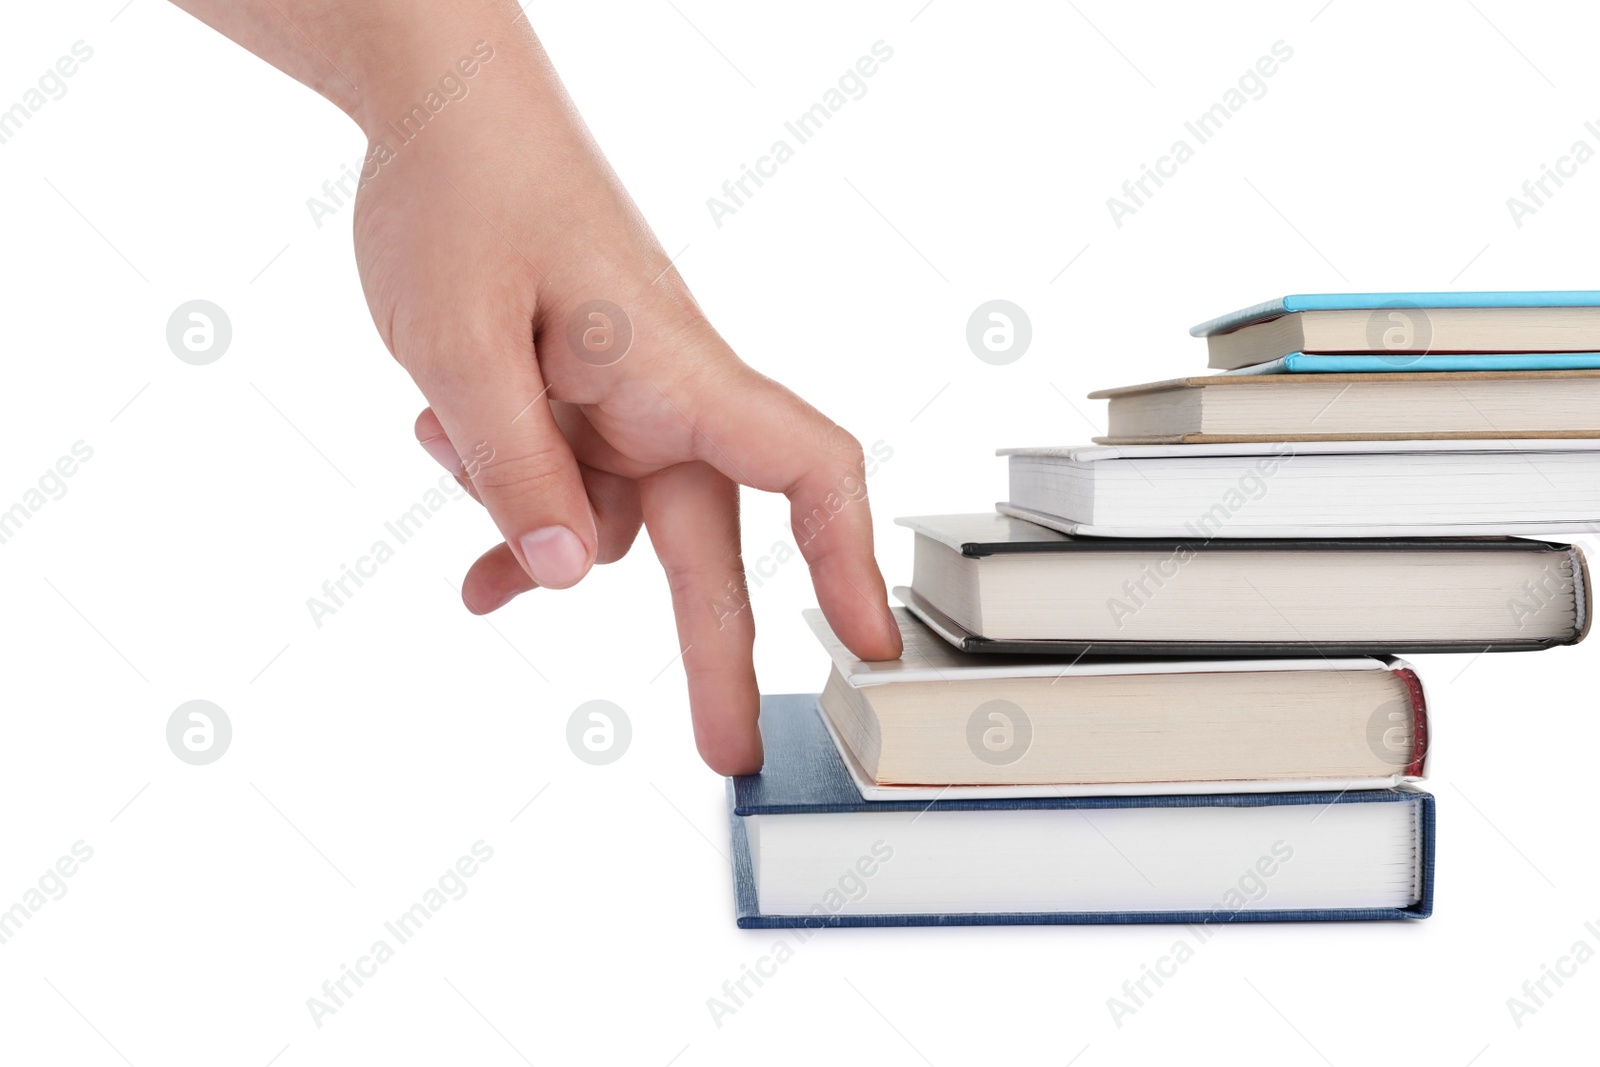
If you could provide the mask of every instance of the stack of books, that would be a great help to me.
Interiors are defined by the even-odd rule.
[[[1426,777],[1430,732],[1424,687],[1403,653],[1535,651],[1582,640],[1593,612],[1586,565],[1578,548],[1538,537],[1596,529],[1600,507],[1600,293],[1300,295],[1196,326],[1222,374],[1108,391],[1111,434],[1095,447],[1009,449],[1010,493],[994,512],[899,519],[915,536],[912,585],[895,590],[906,654],[895,662],[860,662],[813,611],[807,618],[834,665],[821,694],[764,697],[765,770],[728,783],[738,917],[742,927],[1170,922],[1423,918],[1433,910],[1434,800],[1415,786]]]

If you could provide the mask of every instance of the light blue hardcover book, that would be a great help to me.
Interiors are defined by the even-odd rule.
[[[1382,355],[1370,354],[1330,354],[1295,352],[1269,362],[1222,371],[1226,374],[1247,375],[1286,373],[1376,373],[1399,372],[1410,373],[1441,372],[1536,371],[1600,369],[1600,352],[1428,353],[1421,355],[1402,352]]]
[[[1393,306],[1407,306],[1417,308],[1522,308],[1545,307],[1600,307],[1600,291],[1568,290],[1555,291],[1406,292],[1329,294],[1292,294],[1214,318],[1190,328],[1191,336],[1205,337],[1238,329],[1243,326],[1292,313],[1306,311],[1372,310]]]
[[[1184,923],[1203,941],[1220,924],[1239,922],[1425,918],[1432,912],[1435,814],[1432,795],[1407,788],[1329,792],[865,801],[820,718],[815,695],[763,696],[760,723],[767,761],[761,773],[727,781],[737,922],[739,928],[817,930],[825,927]]]
[[[1343,372],[1594,369],[1600,346],[1600,291],[1544,291],[1530,292],[1298,294],[1246,308],[1192,327],[1191,334],[1206,338],[1210,366],[1221,371],[1262,366],[1261,374],[1283,369],[1314,373]],[[1376,356],[1363,362],[1305,362],[1311,356]],[[1484,358],[1434,361],[1455,354]],[[1288,359],[1283,368],[1264,366]]]

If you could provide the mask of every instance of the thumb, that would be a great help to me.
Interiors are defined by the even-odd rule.
[[[413,376],[429,401],[460,467],[456,474],[468,478],[520,565],[537,584],[549,588],[566,588],[580,581],[595,562],[598,539],[595,521],[576,460],[553,414],[538,363],[527,344],[479,342],[442,360],[419,361]],[[448,466],[450,458],[445,441],[422,441],[430,453]]]

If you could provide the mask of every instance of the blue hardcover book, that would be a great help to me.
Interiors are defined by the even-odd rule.
[[[1240,367],[1221,372],[1232,375],[1250,375],[1292,373],[1338,373],[1521,372],[1600,369],[1600,352],[1557,352],[1463,353],[1325,354],[1294,352],[1269,362]]]
[[[1395,306],[1450,309],[1475,308],[1583,308],[1600,306],[1600,291],[1578,290],[1539,291],[1413,292],[1293,294],[1247,307],[1209,320],[1190,328],[1191,336],[1204,337],[1236,330],[1243,326],[1293,313],[1309,311],[1369,311]]]
[[[1541,291],[1519,292],[1298,294],[1246,308],[1194,326],[1190,332],[1207,340],[1210,367],[1229,371],[1301,356],[1300,365],[1287,368],[1301,372],[1413,370],[1475,371],[1594,368],[1600,347],[1600,291]],[[1378,357],[1378,361],[1316,365],[1304,363],[1304,356],[1335,354]],[[1432,362],[1438,357],[1459,353],[1488,353],[1506,357],[1500,361]],[[1573,358],[1539,362],[1538,354],[1563,353]]]
[[[737,923],[741,928],[1186,923],[1200,926],[1236,922],[1425,918],[1433,911],[1434,798],[1412,789],[1323,792],[868,802],[862,799],[820,719],[814,695],[764,696],[760,718],[767,763],[760,774],[730,779],[728,786]],[[1005,713],[975,708],[969,743],[983,748],[985,731],[1016,728]]]

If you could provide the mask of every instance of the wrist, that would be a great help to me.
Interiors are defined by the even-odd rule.
[[[418,57],[403,73],[391,71],[380,80],[370,80],[351,107],[346,109],[372,143],[387,142],[392,146],[396,139],[405,142],[418,135],[434,118],[470,95],[481,83],[486,69],[493,67],[497,58],[505,65],[502,52],[485,38],[460,44],[453,50],[433,49],[431,55]]]
[[[175,4],[327,98],[363,127],[370,139],[419,107],[429,117],[468,93],[474,78],[482,85],[486,63],[540,89],[559,86],[516,0],[174,0]]]
[[[509,68],[543,60],[519,7],[508,0],[475,0],[439,11],[431,5],[412,5],[408,14],[367,29],[351,49],[358,90],[339,103],[372,142],[411,139],[432,119],[479,89],[505,80]]]

